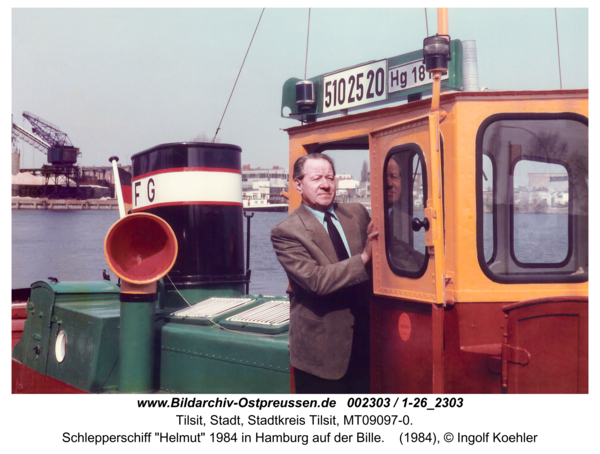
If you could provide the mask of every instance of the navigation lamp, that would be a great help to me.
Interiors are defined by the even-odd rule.
[[[427,72],[440,71],[444,72],[448,70],[448,63],[451,59],[450,46],[450,35],[441,35],[437,34],[435,35],[424,39],[423,46],[423,54]]]
[[[316,103],[316,98],[314,82],[307,80],[301,80],[295,84],[296,90],[296,103],[298,106],[300,112],[309,112],[315,107]]]

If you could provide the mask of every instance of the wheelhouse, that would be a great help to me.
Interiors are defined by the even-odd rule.
[[[381,235],[373,254],[373,297],[371,307],[372,391],[379,392],[587,392],[588,200],[588,90],[565,90],[539,92],[455,92],[441,95],[438,112],[430,112],[431,100],[427,100],[325,120],[287,129],[290,140],[290,168],[300,155],[335,150],[369,150],[372,218]],[[300,195],[290,192],[290,211],[300,204]]]

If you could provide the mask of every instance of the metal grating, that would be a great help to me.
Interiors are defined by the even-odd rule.
[[[173,316],[195,318],[211,318],[241,306],[254,300],[250,298],[223,298],[213,297],[198,303],[192,306],[177,311],[172,314]]]
[[[256,307],[252,308],[234,316],[227,318],[228,321],[243,323],[249,323],[262,325],[277,326],[282,325],[288,322],[290,317],[290,303],[287,301],[271,301]]]

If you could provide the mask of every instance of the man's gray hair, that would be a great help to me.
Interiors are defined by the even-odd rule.
[[[325,160],[330,163],[335,177],[336,174],[334,162],[332,158],[326,154],[320,153],[313,153],[304,155],[297,159],[294,165],[293,170],[293,180],[302,180],[304,176],[304,164],[307,160],[312,159],[321,159]]]

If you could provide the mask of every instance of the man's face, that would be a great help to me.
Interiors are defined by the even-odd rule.
[[[386,175],[386,194],[388,203],[392,204],[398,201],[400,197],[401,193],[401,184],[400,169],[398,163],[394,159],[390,159],[387,166]]]
[[[324,159],[310,159],[304,162],[304,176],[302,180],[294,179],[294,186],[302,198],[303,203],[312,208],[321,211],[326,211],[334,202],[336,191],[336,184],[334,172],[329,162]]]

